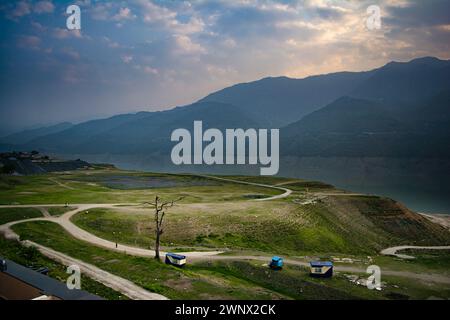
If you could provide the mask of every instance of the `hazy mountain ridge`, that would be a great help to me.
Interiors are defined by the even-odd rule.
[[[33,140],[39,137],[64,131],[72,127],[74,125],[69,122],[64,122],[55,125],[33,129],[29,129],[8,135],[0,139],[0,143],[15,144],[24,144]]]
[[[17,149],[33,149],[62,154],[118,154],[167,155],[174,144],[170,140],[170,133],[177,128],[192,128],[193,120],[203,120],[204,127],[229,128],[273,128],[277,124],[287,124],[281,130],[281,155],[300,156],[420,156],[450,156],[445,146],[448,139],[450,112],[450,62],[428,57],[404,63],[390,63],[378,69],[361,73],[343,72],[309,77],[304,79],[268,78],[244,84],[238,84],[211,94],[194,104],[163,111],[119,115],[106,119],[88,121],[59,132],[38,137],[25,144],[17,145]]]
[[[383,102],[404,102],[413,103],[418,100],[420,101],[434,96],[445,90],[448,90],[450,86],[450,60],[442,60],[432,57],[425,57],[406,62],[392,62],[378,69],[365,81],[360,84],[350,95],[354,97]]]
[[[122,115],[103,120],[96,120],[78,125],[61,133],[39,138],[24,146],[28,148],[36,148],[58,153],[86,153],[90,154],[101,153],[111,153],[115,154],[126,153],[140,154],[153,153],[159,154],[164,152],[169,153],[172,146],[170,139],[171,132],[178,128],[185,128],[191,131],[194,120],[204,120],[204,129],[211,127],[222,129],[237,127],[258,127],[257,123],[244,115],[240,109],[234,106],[215,102],[199,102],[188,106],[180,107],[164,111]]]
[[[207,96],[199,101],[217,101],[231,104],[243,108],[250,115],[262,125],[272,127],[282,127],[332,102],[338,98],[348,94],[353,90],[363,81],[367,79],[372,75],[374,71],[357,73],[353,72],[342,72],[308,77],[303,79],[293,79],[285,77],[267,78],[248,83],[238,84],[218,91]]]
[[[403,115],[390,111],[389,107],[377,102],[346,97],[342,98],[323,108],[282,129],[282,154],[294,156],[343,156],[356,157],[373,156],[402,157],[449,157],[448,141],[450,140],[450,108],[444,106],[450,106],[450,95],[441,92],[441,94],[421,103],[422,107],[405,110]],[[433,107],[440,111],[439,115],[429,111],[429,101],[434,101]]]

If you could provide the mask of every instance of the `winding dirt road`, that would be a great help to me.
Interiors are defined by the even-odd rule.
[[[77,207],[77,209],[68,212],[59,217],[50,217],[34,218],[11,222],[0,226],[0,233],[6,238],[19,240],[19,236],[11,229],[13,225],[29,221],[50,221],[58,224],[74,237],[100,247],[130,255],[148,257],[154,257],[155,252],[152,250],[118,244],[117,248],[114,242],[98,237],[80,228],[72,223],[70,219],[76,214],[80,212],[87,211],[93,208],[114,208],[118,206],[122,206],[125,204],[71,204],[72,207]],[[179,253],[187,256],[191,260],[255,260],[267,262],[271,256],[225,255],[220,255],[225,251],[198,251],[192,252]],[[420,274],[411,272],[388,270],[383,269],[383,274],[386,275],[403,277],[446,284],[450,284],[450,278],[439,274]],[[381,254],[393,255],[396,251],[409,248],[423,249],[438,248],[445,249],[449,247],[426,247],[401,246],[384,249]],[[340,265],[333,268],[337,271],[355,273],[364,273],[367,271],[361,267],[345,266]],[[284,259],[286,264],[308,267],[308,262],[290,259]],[[52,258],[48,253],[57,252],[40,245],[39,249],[45,254]],[[115,289],[129,296],[129,295],[120,289],[121,281],[112,280],[115,284]],[[36,208],[53,206],[51,205],[32,205],[30,206],[19,206],[20,207],[32,207]],[[111,283],[98,280],[109,287]],[[17,206],[0,206],[0,208],[17,207]],[[96,267],[85,263],[85,265],[95,269]],[[166,252],[161,252],[162,256]]]
[[[198,175],[198,176],[210,179],[236,183],[241,184],[250,185],[268,188],[279,190],[285,192],[282,194],[264,198],[249,200],[252,201],[268,201],[280,199],[288,197],[293,191],[290,189],[284,187],[257,183],[245,181],[231,179],[225,178],[206,175]]]
[[[0,226],[0,232],[6,239],[14,239],[20,241],[20,237],[11,228],[13,225],[29,221],[50,221],[58,224],[74,237],[97,246],[127,254],[146,257],[154,257],[155,251],[115,243],[98,237],[78,227],[70,221],[71,217],[80,212],[87,211],[94,208],[113,208],[118,205],[137,205],[120,203],[121,204],[82,204],[72,205],[75,209],[67,212],[59,217],[50,215],[47,208],[52,207],[60,207],[62,204],[22,205],[2,205],[0,208],[25,208],[32,207],[37,209],[42,213],[43,217],[10,222]],[[82,272],[91,278],[113,289],[122,293],[132,299],[143,300],[163,300],[168,298],[166,296],[150,292],[121,277],[116,276],[90,264],[73,258],[49,248],[33,242],[26,240],[20,242],[25,246],[34,246],[44,255],[67,266],[74,264],[80,266]],[[257,201],[265,201],[284,198],[288,196],[293,192],[290,189],[255,183],[208,176],[208,178],[250,185],[265,187],[284,191],[283,194],[261,199],[257,199]],[[223,251],[209,251],[207,252],[187,252],[183,254],[190,258],[204,258],[220,254]],[[164,255],[165,251],[160,253]]]
[[[31,241],[26,240],[21,243],[26,246],[31,246],[35,247],[43,254],[51,259],[60,263],[65,266],[76,265],[79,267],[82,274],[86,275],[90,278],[99,282],[121,293],[134,300],[168,300],[165,296],[156,293],[150,292],[140,287],[128,280],[112,274],[92,265],[66,255]]]
[[[382,250],[380,253],[384,255],[396,256],[396,257],[404,259],[415,259],[415,257],[409,255],[396,253],[399,251],[409,249],[430,250],[450,250],[450,246],[411,246],[405,245],[403,246],[399,246],[387,248]]]
[[[113,208],[126,205],[138,205],[131,203],[118,203],[116,204],[70,204],[71,207],[76,207],[76,209],[69,211],[58,217],[46,214],[48,207],[60,207],[62,204],[22,205],[2,205],[0,208],[21,208],[32,207],[41,210],[45,216],[41,218],[34,218],[11,222],[0,226],[0,233],[6,238],[19,240],[19,236],[11,229],[13,225],[29,221],[50,221],[58,224],[74,237],[100,247],[119,252],[136,256],[151,257],[155,254],[154,250],[140,248],[119,244],[113,242],[96,236],[80,228],[74,224],[70,220],[75,214],[95,208]],[[46,247],[29,241],[21,241],[26,246],[34,245],[45,255],[60,262],[65,265],[76,264],[80,265],[85,273],[92,278],[124,294],[133,299],[168,299],[161,295],[149,292],[122,278],[111,274],[92,265],[78,260]],[[180,253],[193,260],[257,260],[267,262],[270,257],[262,256],[219,255],[224,251],[200,251]],[[450,278],[440,274],[423,274],[401,271],[383,270],[383,274],[387,275],[411,278],[419,280],[450,284]],[[261,186],[284,191],[283,194],[261,199],[253,199],[248,201],[269,201],[287,197],[291,194],[292,190],[282,187],[209,176],[202,176],[208,178],[249,185]],[[395,252],[405,249],[450,249],[450,246],[434,247],[401,246],[384,249],[380,254],[402,256]],[[365,273],[365,269],[349,266],[334,266],[336,271],[359,273]],[[308,267],[310,263],[291,259],[285,259],[286,264],[289,264]],[[164,255],[165,251],[160,253]]]

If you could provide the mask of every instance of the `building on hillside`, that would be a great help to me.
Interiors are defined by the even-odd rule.
[[[85,291],[76,289],[68,289],[65,283],[56,280],[44,274],[49,271],[45,268],[42,268],[37,271],[27,268],[12,261],[0,258],[0,300],[103,300],[103,298]]]
[[[332,277],[333,273],[333,263],[329,261],[314,261],[310,262],[310,275],[313,277],[321,277],[328,278]]]

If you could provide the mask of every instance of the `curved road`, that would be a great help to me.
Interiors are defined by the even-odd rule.
[[[104,248],[132,255],[151,257],[155,254],[154,250],[150,250],[118,244],[112,242],[98,237],[74,225],[70,220],[72,216],[82,211],[86,211],[93,208],[114,208],[114,204],[84,204],[74,205],[76,209],[65,213],[59,217],[51,216],[48,212],[47,207],[60,207],[60,204],[51,204],[47,205],[18,205],[0,206],[2,208],[18,208],[33,207],[39,209],[43,215],[43,218],[34,218],[11,222],[0,226],[0,232],[6,239],[14,239],[20,241],[20,237],[11,229],[12,225],[29,221],[50,221],[58,224],[76,238]],[[78,265],[86,275],[111,288],[122,293],[132,299],[143,300],[162,300],[167,299],[165,296],[155,293],[150,292],[125,279],[109,273],[92,265],[76,259],[39,244],[27,240],[20,242],[25,246],[33,246],[46,256],[67,266],[74,264]],[[290,189],[255,183],[228,179],[209,176],[209,178],[249,185],[265,187],[284,191],[283,194],[261,199],[257,199],[257,201],[265,201],[283,198],[288,196],[293,192]],[[207,252],[188,252],[183,254],[191,258],[204,258],[222,253],[222,251],[209,251]],[[115,204],[117,205],[128,205],[126,204]],[[161,252],[162,256],[166,253]]]
[[[0,231],[6,238],[19,239],[19,237],[10,227],[17,224],[29,221],[50,221],[59,224],[69,233],[76,238],[107,249],[138,256],[150,257],[154,257],[154,250],[140,248],[119,244],[116,249],[115,243],[98,237],[74,225],[70,220],[72,216],[79,212],[88,210],[94,208],[113,208],[119,205],[123,206],[125,204],[71,204],[71,206],[77,206],[77,209],[68,212],[59,217],[47,217],[27,219],[18,221],[14,221],[0,226]],[[200,251],[194,252],[179,253],[187,256],[192,260],[257,260],[266,262],[271,258],[268,256],[250,256],[228,255],[218,255],[224,251]],[[421,280],[450,284],[450,278],[443,275],[435,274],[420,274],[411,272],[387,270],[383,270],[383,274],[387,275],[404,277]],[[435,248],[444,249],[448,247],[426,247],[400,246],[384,249],[381,254],[391,254],[403,249],[410,248],[417,248],[426,249]],[[365,273],[366,269],[350,266],[334,266],[335,271],[361,273]],[[285,263],[300,266],[309,266],[308,262],[290,259],[284,259]],[[54,250],[38,245],[38,248],[46,255]],[[129,296],[131,296],[121,289],[119,281],[114,288]],[[50,205],[33,205],[31,206],[18,206],[21,207],[49,207]],[[161,294],[151,299],[161,299]],[[99,281],[110,287],[109,282]],[[0,206],[1,207],[19,207],[17,206]],[[84,263],[92,268],[97,267]],[[161,252],[162,256],[166,253]],[[131,293],[133,295],[134,289]],[[127,280],[120,278],[125,281]]]
[[[121,293],[134,300],[168,300],[165,296],[156,293],[150,292],[138,286],[132,282],[123,278],[110,273],[92,265],[71,257],[49,248],[27,240],[22,242],[23,245],[36,247],[39,251],[51,259],[56,261],[66,266],[75,265],[79,266],[82,273],[90,278],[99,282]]]
[[[70,221],[71,217],[80,212],[87,211],[94,208],[107,208],[111,209],[119,205],[122,206],[125,204],[71,204],[72,207],[77,207],[77,209],[68,212],[58,217],[55,216],[34,218],[15,221],[10,222],[0,226],[0,232],[6,239],[19,239],[19,237],[11,228],[13,225],[32,221],[48,221],[56,223],[62,227],[72,236],[76,238],[104,248],[119,252],[137,256],[148,257],[154,257],[156,251],[152,250],[118,244],[116,248],[116,243],[96,236],[78,227]],[[179,253],[191,258],[202,257],[223,253],[223,251],[203,251],[201,252],[193,252]],[[49,205],[33,205],[25,207],[41,208],[50,206]],[[0,206],[0,208],[4,208],[13,207],[17,208],[19,206]],[[162,256],[166,252],[160,252]]]
[[[411,246],[406,245],[402,246],[399,246],[387,248],[382,250],[380,253],[384,255],[396,256],[396,257],[404,259],[415,259],[415,257],[409,255],[403,254],[398,254],[397,251],[399,251],[409,249],[413,249],[434,250],[450,250],[450,246]]]
[[[211,179],[230,182],[241,184],[250,185],[269,188],[284,191],[284,193],[282,194],[260,199],[253,199],[249,201],[269,201],[284,198],[289,196],[293,191],[290,189],[283,187],[252,182],[244,181],[237,180],[219,177],[206,175],[196,175],[198,176]]]
[[[73,236],[78,239],[94,244],[98,246],[128,254],[146,257],[154,256],[154,250],[145,249],[119,244],[111,241],[100,238],[78,227],[70,221],[72,216],[82,211],[86,211],[93,208],[114,208],[115,206],[132,205],[137,205],[131,203],[127,204],[120,203],[116,204],[71,204],[72,207],[77,207],[77,209],[67,212],[59,217],[47,216],[44,218],[35,218],[11,222],[4,225],[0,226],[0,231],[7,237],[15,238],[19,237],[10,229],[12,225],[23,222],[30,221],[45,220],[54,222],[60,225]],[[257,183],[236,180],[204,175],[201,175],[201,177],[242,184],[269,188],[284,191],[282,194],[260,199],[253,199],[249,201],[268,201],[288,197],[293,191],[287,188]],[[180,253],[190,258],[195,258],[216,255],[224,252],[222,251],[204,251],[200,252],[192,252]],[[0,208],[11,208],[34,207],[44,212],[46,207],[61,206],[52,204],[50,205],[2,205]],[[160,253],[164,255],[165,251]]]
[[[100,247],[132,255],[148,257],[154,257],[155,251],[119,244],[116,249],[116,243],[100,238],[78,227],[70,221],[71,217],[80,212],[95,208],[113,208],[119,205],[137,205],[135,204],[70,204],[77,209],[65,213],[59,217],[50,216],[14,221],[0,226],[0,232],[7,238],[19,239],[19,236],[10,229],[12,225],[29,221],[50,221],[58,224],[74,237]],[[149,292],[139,287],[127,280],[113,275],[92,265],[86,263],[75,259],[46,247],[29,241],[23,241],[23,245],[31,245],[35,246],[46,255],[66,265],[75,263],[81,266],[88,276],[114,289],[123,293],[133,299],[168,299],[158,294]],[[224,251],[201,251],[181,253],[191,259],[234,260],[254,260],[267,261],[271,257],[259,256],[239,256],[219,255]],[[419,274],[410,272],[383,270],[383,274],[443,283],[450,284],[450,278],[436,274]],[[210,176],[202,176],[208,178],[255,186],[266,187],[283,191],[283,194],[261,199],[253,199],[249,201],[266,201],[279,199],[287,197],[292,193],[291,189],[281,187]],[[397,250],[410,249],[450,249],[450,246],[434,247],[401,246],[384,249],[381,254],[403,257],[407,255],[396,254]],[[7,208],[34,207],[44,212],[46,207],[60,207],[62,204],[53,204],[49,205],[18,205],[0,206],[0,208]],[[365,273],[364,269],[348,266],[335,266],[336,271]],[[303,262],[297,260],[285,259],[286,264],[305,266],[309,266],[308,262]],[[166,253],[160,252],[163,256]]]

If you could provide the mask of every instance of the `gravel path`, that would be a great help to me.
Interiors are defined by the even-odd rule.
[[[396,256],[396,257],[404,259],[414,259],[415,257],[409,255],[396,253],[399,251],[407,249],[438,250],[450,250],[450,246],[410,246],[406,245],[404,246],[399,246],[387,248],[382,250],[380,253],[384,255]]]
[[[11,230],[12,225],[29,221],[49,221],[57,223],[72,235],[77,238],[88,242],[92,244],[112,250],[136,256],[153,257],[155,251],[118,244],[117,249],[113,242],[97,237],[71,223],[70,218],[78,212],[100,207],[105,208],[113,208],[118,205],[124,204],[70,204],[79,208],[75,210],[70,211],[59,217],[43,218],[35,218],[11,222],[0,226],[0,232],[4,237],[12,239],[19,239],[18,235]],[[266,262],[270,261],[270,256],[228,255],[220,255],[224,251],[201,251],[197,252],[193,252],[179,253],[187,256],[191,260],[256,260]],[[437,283],[450,284],[450,278],[444,275],[416,273],[407,271],[396,271],[382,269],[383,275],[403,277],[424,281],[437,282]],[[380,253],[384,254],[397,256],[396,251],[409,248],[418,249],[450,249],[448,246],[434,247],[399,246],[385,249]],[[341,272],[358,273],[365,273],[366,270],[360,267],[350,266],[335,265],[334,269]],[[309,262],[290,259],[284,259],[284,263],[298,266],[309,267]],[[54,250],[40,246],[50,251]],[[117,288],[118,291],[126,293]],[[121,281],[115,284],[120,285]],[[41,205],[47,207],[51,205]],[[166,252],[161,252],[162,256]]]
[[[76,226],[70,220],[75,214],[95,208],[113,208],[126,205],[138,205],[133,203],[127,204],[70,204],[75,210],[70,211],[58,217],[48,216],[11,222],[0,226],[0,232],[5,238],[20,239],[11,229],[12,225],[28,221],[49,221],[57,223],[74,237],[100,247],[136,256],[153,257],[155,252],[151,250],[118,244],[108,240],[100,238]],[[24,245],[32,245],[37,247],[43,254],[64,264],[78,264],[88,276],[124,294],[133,299],[168,299],[164,296],[146,291],[127,280],[113,275],[92,265],[80,261],[41,245],[27,241],[23,241]],[[193,260],[257,260],[267,262],[271,257],[263,256],[220,255],[224,251],[201,251],[180,253]],[[406,277],[419,280],[450,284],[450,278],[437,274],[420,274],[411,272],[383,270],[383,275]],[[201,177],[243,184],[270,188],[285,191],[281,194],[261,199],[253,199],[248,201],[269,201],[288,197],[293,191],[283,187],[210,176]],[[397,256],[403,258],[413,258],[413,257],[395,253],[404,249],[450,249],[450,246],[429,247],[409,246],[398,246],[382,250],[380,254]],[[46,207],[53,207],[62,206],[58,204],[46,204],[44,205],[16,205],[0,206],[0,208],[18,208],[33,207],[42,210]],[[359,273],[365,273],[365,269],[349,266],[334,266],[336,271]],[[283,260],[288,264],[308,267],[310,263],[291,259]],[[162,256],[166,252],[161,252]]]
[[[42,254],[62,264],[67,266],[75,264],[79,266],[83,274],[125,295],[131,299],[138,300],[168,300],[165,296],[155,293],[150,292],[136,285],[130,281],[105,271],[93,265],[76,259],[47,247],[41,245],[28,240],[20,242],[26,246],[33,246],[39,249]],[[73,225],[62,217],[55,217],[35,218],[11,222],[0,226],[0,232],[5,238],[20,241],[20,237],[11,229],[13,225],[29,221],[51,221],[59,224],[68,231],[67,226]],[[73,214],[87,208],[98,207],[98,205],[80,205],[78,209],[71,211],[65,214]],[[97,244],[97,239],[104,240],[99,238],[95,239],[88,237],[77,236],[77,238],[87,241],[93,244]],[[39,206],[36,208],[41,208],[44,206]]]
[[[253,199],[249,201],[268,201],[280,199],[287,197],[293,192],[292,190],[284,187],[270,185],[250,182],[231,179],[225,178],[206,175],[199,175],[199,176],[211,179],[236,183],[241,184],[250,185],[269,188],[279,190],[285,192],[282,194],[273,196],[265,198],[257,199]]]
[[[36,243],[27,240],[22,242],[26,246],[34,246],[43,254],[51,259],[56,261],[66,266],[77,265],[80,269],[82,273],[90,278],[99,282],[121,293],[134,300],[168,300],[165,296],[155,293],[150,292],[134,284],[133,282],[112,274],[92,265],[76,259]]]

